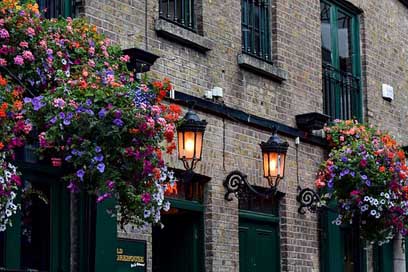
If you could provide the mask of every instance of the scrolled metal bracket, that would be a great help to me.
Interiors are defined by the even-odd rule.
[[[239,171],[236,170],[229,173],[229,174],[224,181],[223,184],[227,191],[224,196],[225,200],[230,201],[234,200],[231,194],[236,195],[236,198],[240,199],[249,197],[252,194],[254,194],[267,198],[274,196],[277,192],[276,187],[272,187],[265,190],[265,191],[261,192],[256,189],[249,183],[247,179],[247,175],[246,175]]]
[[[300,207],[298,209],[298,213],[300,214],[304,214],[306,213],[306,209],[313,213],[315,213],[321,209],[321,208],[326,206],[322,205],[320,196],[313,190],[309,188],[304,188],[298,187],[299,192],[296,199],[300,203]]]

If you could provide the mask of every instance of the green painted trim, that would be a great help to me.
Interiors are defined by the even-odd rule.
[[[117,237],[117,218],[112,216],[108,214],[107,209],[114,210],[116,202],[113,198],[105,200],[101,203],[97,204],[95,244],[95,271],[116,271],[116,259]]]
[[[203,212],[204,210],[204,206],[200,203],[196,201],[191,201],[179,199],[171,198],[165,198],[170,202],[171,206],[172,207],[187,210],[192,211]]]
[[[12,218],[13,226],[6,229],[5,237],[5,248],[4,257],[5,267],[9,269],[20,269],[21,240],[21,214],[17,212]],[[16,200],[16,204],[21,202],[21,197],[19,193]]]
[[[278,216],[255,212],[243,210],[241,210],[240,209],[239,214],[240,219],[247,219],[256,221],[260,221],[270,223],[279,223],[279,221],[280,221]]]

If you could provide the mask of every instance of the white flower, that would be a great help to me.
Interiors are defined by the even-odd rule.
[[[3,177],[0,177],[0,184],[4,184],[5,182]]]
[[[66,65],[67,63],[66,59],[62,59],[61,62],[63,65]]]
[[[12,211],[8,209],[6,209],[6,216],[9,217],[12,215]]]
[[[389,199],[390,197],[388,193],[385,193],[384,195],[386,199]]]
[[[146,210],[145,208],[144,213],[144,218],[146,218],[150,217],[151,213],[150,210]]]
[[[365,202],[368,202],[369,201],[369,197],[367,196],[365,196],[364,199]]]
[[[379,202],[376,198],[373,202],[373,203],[376,207],[379,203]]]
[[[166,201],[163,206],[163,210],[167,212],[168,210],[169,212],[170,206],[170,202],[168,201]]]
[[[370,213],[373,217],[374,216],[377,214],[376,210],[371,210]]]
[[[6,230],[6,226],[4,224],[0,224],[0,232],[4,232]]]

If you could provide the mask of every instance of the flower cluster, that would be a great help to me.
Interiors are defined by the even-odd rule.
[[[0,156],[0,232],[6,230],[6,226],[11,224],[10,217],[16,213],[18,207],[16,203],[14,203],[17,193],[18,188],[21,186],[21,180],[15,166],[7,162],[6,157],[4,151]]]
[[[383,243],[389,241],[397,232],[404,236],[408,235],[408,169],[405,163],[405,153],[399,149],[395,140],[389,135],[380,131],[372,126],[367,126],[351,120],[343,121],[336,120],[333,126],[325,128],[327,138],[332,148],[328,159],[321,166],[315,183],[318,188],[324,188],[325,194],[323,198],[326,201],[335,200],[338,208],[339,214],[334,223],[338,225],[345,224],[351,224],[353,217],[358,217],[360,221],[361,236],[368,241]]]
[[[74,192],[82,190],[95,193],[99,202],[111,197],[116,197],[122,225],[130,222],[140,225],[160,222],[160,210],[168,206],[163,200],[163,192],[172,175],[167,173],[161,152],[171,153],[175,149],[174,137],[175,129],[182,110],[177,105],[166,105],[161,102],[171,88],[169,80],[154,82],[136,82],[127,67],[129,56],[123,56],[121,48],[97,32],[95,27],[80,19],[58,19],[47,20],[42,17],[34,0],[21,5],[15,0],[9,0],[0,2],[0,63],[5,69],[0,71],[0,122],[3,122],[0,131],[1,140],[8,151],[34,139],[39,143],[42,158],[63,161],[69,171],[64,177],[68,184],[68,189]],[[6,79],[6,74],[16,76]],[[3,97],[7,97],[3,108]],[[30,132],[33,126],[37,129]]]

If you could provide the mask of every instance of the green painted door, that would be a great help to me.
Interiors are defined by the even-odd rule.
[[[240,219],[239,230],[240,261],[240,272],[271,272],[280,271],[279,241],[277,224],[245,219]]]
[[[374,272],[390,272],[394,271],[393,264],[393,244],[394,243],[390,242],[381,246],[374,246],[373,249],[373,268]]]
[[[165,215],[161,218],[164,225],[163,230],[158,227],[153,229],[153,272],[200,272],[204,271],[203,242],[202,214],[183,210],[175,210],[174,214]]]
[[[320,241],[321,263],[321,272],[355,272],[366,271],[366,262],[364,246],[364,241],[360,241],[360,246],[359,261],[360,267],[357,267],[354,258],[353,251],[356,237],[350,226],[341,227],[331,223],[336,220],[337,214],[331,211],[326,211],[321,214],[321,237]]]

